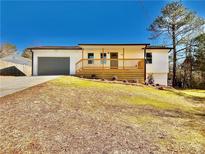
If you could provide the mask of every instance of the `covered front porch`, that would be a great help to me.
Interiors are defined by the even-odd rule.
[[[102,48],[96,47],[83,48],[82,55],[82,59],[79,60],[76,64],[76,75],[85,77],[90,78],[93,76],[98,77],[96,78],[112,79],[113,76],[118,76],[116,77],[120,80],[135,80],[143,83],[145,79],[145,65],[144,50],[140,47],[137,46],[125,47],[114,46],[108,47],[107,46]]]

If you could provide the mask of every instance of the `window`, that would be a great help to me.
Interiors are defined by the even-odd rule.
[[[88,64],[94,64],[94,59],[93,61],[94,57],[94,53],[88,53]]]
[[[100,56],[101,60],[101,64],[106,64],[106,53],[101,53]]]
[[[148,64],[152,64],[152,53],[146,53],[146,63]]]

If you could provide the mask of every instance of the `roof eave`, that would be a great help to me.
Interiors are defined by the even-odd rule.
[[[26,50],[82,50],[82,48],[34,48],[36,47],[32,48],[33,47],[29,48],[26,48]]]
[[[169,47],[159,48],[151,48],[147,47],[142,49],[170,49],[168,50],[174,49]]]
[[[79,46],[83,45],[84,46],[105,46],[103,45],[108,46],[131,46],[142,45],[146,45],[144,46],[149,45],[151,44],[147,43],[142,43],[140,44],[78,44]]]

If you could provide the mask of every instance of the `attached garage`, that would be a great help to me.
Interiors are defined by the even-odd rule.
[[[76,68],[75,64],[82,58],[82,48],[81,48],[77,46],[39,46],[41,47],[36,47],[28,48],[26,49],[31,51],[33,56],[32,57],[32,75],[36,76],[37,75],[74,75],[76,70]]]
[[[38,75],[69,75],[70,73],[70,57],[38,57]]]

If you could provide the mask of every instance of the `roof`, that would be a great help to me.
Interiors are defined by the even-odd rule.
[[[83,47],[84,45],[87,46],[103,46],[101,45],[110,46],[131,46],[142,45],[147,46],[146,49],[171,49],[173,48],[162,46],[151,46],[150,44],[146,43],[140,43],[142,44],[138,43],[140,44],[79,44],[79,46],[41,46],[31,47],[26,49],[35,49],[39,50],[48,49],[53,49],[68,50],[80,50],[83,48],[79,47],[82,45]]]
[[[150,46],[150,45],[145,48],[147,49],[172,49],[174,48],[163,46]]]
[[[16,54],[11,54],[13,55],[9,55],[5,57],[1,58],[0,59],[1,60],[14,63],[17,64],[27,65],[31,66],[31,60],[27,58],[25,58],[21,56]]]
[[[151,45],[147,43],[138,43],[140,44],[133,43],[135,44],[78,44],[81,45],[94,45],[98,46],[99,45],[99,46],[104,45],[110,46],[108,45],[114,46],[112,45],[120,46],[124,46],[128,45],[132,46],[141,45]]]
[[[68,50],[81,50],[82,48],[78,46],[38,46],[34,47],[26,48],[28,49],[41,49],[39,50],[44,49],[55,49]]]

